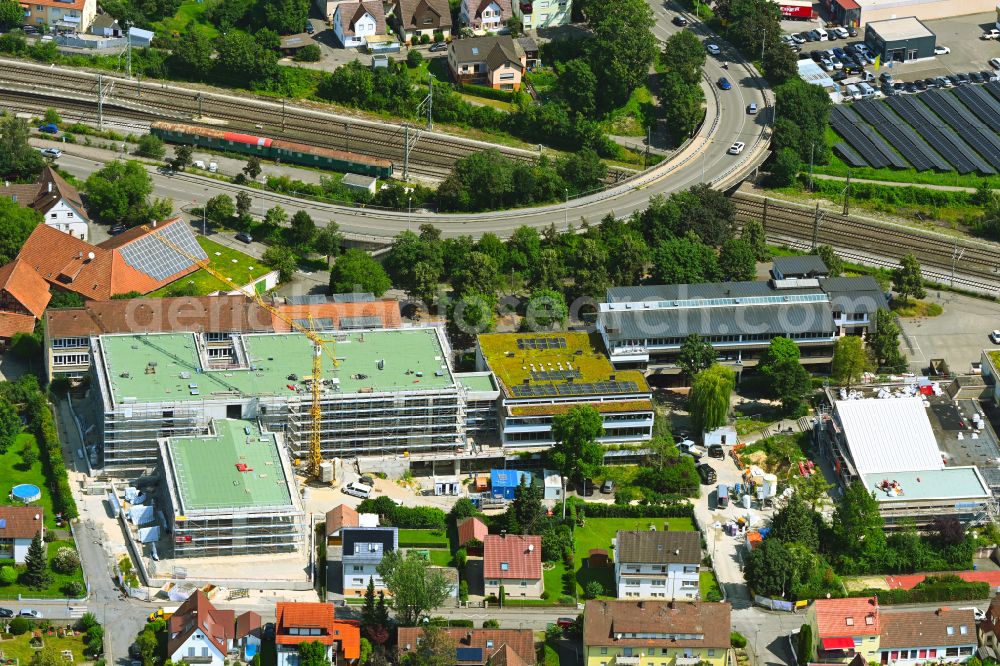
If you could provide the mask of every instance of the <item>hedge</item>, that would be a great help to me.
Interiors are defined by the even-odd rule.
[[[929,603],[980,600],[991,598],[991,586],[985,582],[967,582],[956,576],[930,576],[910,590],[898,588],[888,590],[880,589],[866,589],[851,595],[868,597],[877,596],[880,604],[888,605],[910,603]]]
[[[444,530],[446,526],[446,513],[440,509],[432,507],[404,507],[397,504],[385,495],[377,498],[362,500],[357,509],[359,513],[374,513],[379,515],[381,519],[381,524],[400,528],[423,529],[439,529]],[[442,546],[439,542],[427,547],[437,548]]]
[[[506,102],[513,102],[515,95],[513,92],[496,89],[490,87],[472,84],[456,84],[456,89],[460,92],[475,96]]]
[[[33,424],[44,472],[51,492],[54,510],[68,520],[76,519],[79,514],[70,487],[57,429],[48,401],[40,391],[28,397],[26,404],[28,420]]]
[[[576,511],[582,510],[586,517],[609,518],[643,518],[682,517],[695,519],[693,505],[687,502],[658,505],[626,505],[595,503],[578,501],[574,503]]]

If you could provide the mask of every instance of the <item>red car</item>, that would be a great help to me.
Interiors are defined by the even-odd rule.
[[[557,619],[556,624],[559,627],[565,629],[574,626],[576,622],[574,618],[562,617]]]

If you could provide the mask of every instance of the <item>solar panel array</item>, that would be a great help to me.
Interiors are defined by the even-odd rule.
[[[970,147],[962,141],[954,131],[915,98],[911,97],[896,96],[888,99],[887,103],[905,120],[917,130],[927,143],[945,158],[960,173],[965,174],[980,170],[984,173],[996,173],[993,169],[974,153]]]
[[[518,349],[525,350],[565,349],[567,346],[566,339],[561,336],[556,338],[521,338],[517,339],[517,343]]]
[[[307,319],[294,319],[293,322],[302,328],[315,331],[324,331],[335,330],[334,322],[332,318],[315,318]]]
[[[534,370],[530,371],[531,379],[537,381],[564,381],[572,379],[580,379],[582,375],[579,370],[575,369],[569,370],[558,370],[538,371]]]
[[[178,222],[156,229],[119,248],[120,255],[128,265],[158,280],[164,280],[192,266],[192,260],[172,247],[180,247],[186,254],[201,260],[208,259],[207,255],[198,243],[190,228],[184,222]]]
[[[954,128],[966,143],[970,145],[983,160],[995,169],[1000,168],[1000,137],[987,127],[973,118],[966,107],[953,95],[946,92],[932,91],[920,96],[921,101]]]
[[[538,397],[553,397],[575,395],[614,395],[634,393],[638,392],[638,386],[636,382],[628,381],[607,381],[603,382],[547,384],[525,384],[517,385],[512,388],[515,397],[521,398]]]
[[[989,82],[983,86],[995,99],[1000,100],[1000,82]]]
[[[836,131],[847,140],[851,147],[873,167],[880,168],[891,166],[898,168],[907,168],[907,163],[851,109],[840,106],[836,106],[831,114],[831,124]]]
[[[834,145],[833,150],[839,154],[844,162],[853,167],[862,167],[867,166],[867,162],[848,145],[842,142]]]
[[[965,85],[954,89],[954,95],[964,103],[978,118],[995,132],[1000,132],[1000,102],[982,87]]]
[[[900,152],[913,167],[919,171],[935,170],[950,171],[952,167],[925,144],[909,125],[905,124],[890,108],[879,102],[871,101],[857,102],[853,107],[861,116],[878,130],[896,150]]]
[[[381,318],[377,316],[346,316],[341,318],[341,328],[346,330],[349,329],[356,329],[379,328],[382,324]]]

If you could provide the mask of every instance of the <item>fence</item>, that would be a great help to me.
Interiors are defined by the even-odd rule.
[[[77,36],[60,35],[56,37],[56,43],[62,46],[66,46],[75,48],[100,49],[125,48],[127,45],[127,38],[98,38],[100,37],[85,38]]]
[[[770,598],[759,595],[754,595],[754,604],[772,610],[788,612],[794,612],[795,608],[794,602]]]

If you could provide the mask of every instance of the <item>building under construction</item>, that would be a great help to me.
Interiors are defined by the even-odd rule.
[[[164,333],[93,336],[92,340],[92,396],[101,431],[101,463],[107,475],[131,477],[156,469],[162,456],[158,441],[164,438],[197,437],[207,434],[212,420],[237,419],[260,423],[265,430],[282,436],[292,458],[307,461],[313,425],[311,414],[313,343],[301,333],[247,334]],[[323,349],[320,438],[323,458],[447,451],[464,444],[465,422],[463,388],[450,369],[448,343],[440,327],[329,333]]]
[[[209,425],[206,435],[161,438],[158,442],[167,516],[174,558],[260,554],[296,551],[302,546],[306,532],[306,520],[287,455],[282,445],[280,435],[261,430],[258,424],[235,419],[215,419]]]

